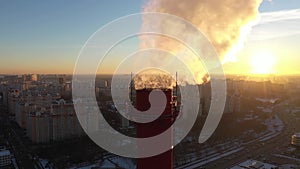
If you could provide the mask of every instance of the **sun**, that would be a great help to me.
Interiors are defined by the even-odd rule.
[[[274,66],[276,62],[276,57],[270,52],[269,52],[263,51],[265,52],[260,52],[252,56],[251,63],[252,69],[252,73],[257,74],[269,74],[274,73]]]

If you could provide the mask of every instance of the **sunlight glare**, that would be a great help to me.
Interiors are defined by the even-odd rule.
[[[259,52],[261,53],[254,54],[252,57],[251,63],[252,67],[252,73],[257,74],[269,74],[274,73],[274,66],[276,62],[276,58],[275,57],[272,53],[268,52]]]

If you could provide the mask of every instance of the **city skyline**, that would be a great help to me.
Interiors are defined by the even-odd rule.
[[[128,1],[108,0],[56,0],[46,1],[28,0],[0,1],[0,169],[7,169],[85,169],[105,168],[110,169],[190,169],[205,168],[209,169],[282,168],[300,168],[300,47],[300,0],[132,0]]]

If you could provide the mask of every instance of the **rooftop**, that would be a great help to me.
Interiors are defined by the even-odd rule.
[[[259,161],[253,160],[248,160],[244,162],[239,164],[239,165],[236,166],[231,168],[232,169],[243,169],[247,168],[260,169],[272,169],[278,167],[276,166],[271,164],[265,163]]]
[[[4,150],[0,151],[0,156],[7,156],[11,154],[9,150]]]

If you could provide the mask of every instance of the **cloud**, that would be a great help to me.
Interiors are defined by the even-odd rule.
[[[285,21],[292,20],[300,20],[300,9],[296,9],[292,10],[288,10],[284,11],[271,12],[263,13],[259,16],[261,16],[261,20],[260,20],[259,24],[265,24],[275,22]]]
[[[296,35],[300,35],[300,9],[296,9],[292,10],[280,11],[275,12],[261,13],[260,16],[261,18],[257,25],[254,28],[249,38],[250,41],[264,40],[280,38],[284,38]]]

